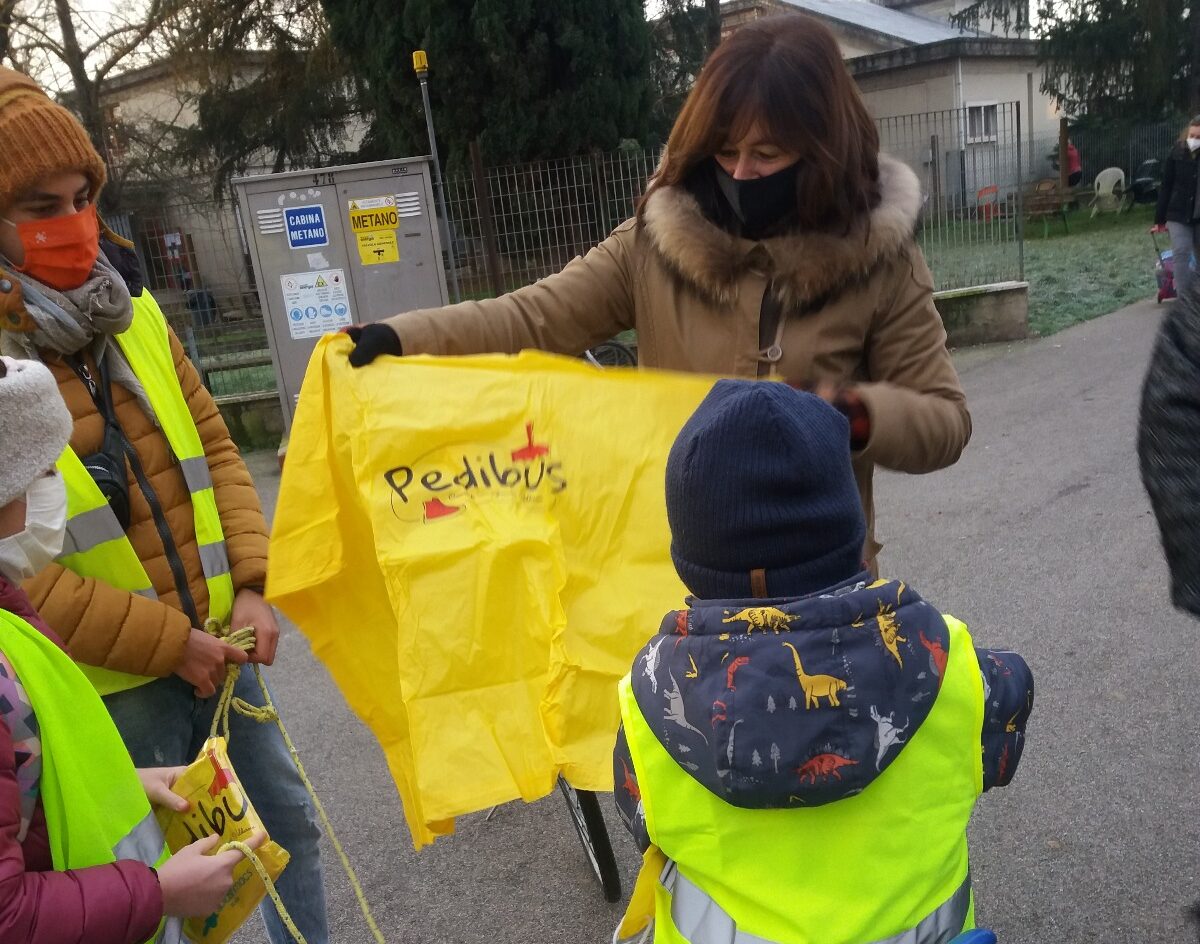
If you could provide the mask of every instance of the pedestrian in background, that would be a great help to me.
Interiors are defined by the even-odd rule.
[[[1168,154],[1163,167],[1163,174],[1152,233],[1168,232],[1171,240],[1176,296],[1182,298],[1195,276],[1191,262],[1195,249],[1195,224],[1200,215],[1200,190],[1197,186],[1197,162],[1200,157],[1200,116],[1195,116],[1181,133],[1179,139]]]
[[[1082,162],[1080,153],[1078,149],[1069,139],[1067,145],[1067,165],[1068,173],[1067,182],[1070,187],[1075,187],[1082,181]]]

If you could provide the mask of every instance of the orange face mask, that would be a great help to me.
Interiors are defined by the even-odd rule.
[[[14,224],[7,220],[3,221],[15,227],[25,253],[25,262],[15,269],[56,290],[63,291],[79,288],[91,274],[99,253],[99,226],[95,205],[89,204],[86,208],[74,214],[43,220],[33,220]]]

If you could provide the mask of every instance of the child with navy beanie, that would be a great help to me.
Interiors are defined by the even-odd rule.
[[[901,580],[874,580],[861,559],[866,526],[851,468],[848,420],[824,400],[777,382],[719,381],[680,432],[667,461],[666,498],[673,562],[690,595],[683,609],[669,612],[620,685],[622,723],[613,760],[618,810],[645,854],[645,866],[615,941],[780,944],[946,943],[975,926],[965,827],[982,791],[1009,783],[1019,762],[1033,697],[1032,674],[1014,652],[975,648],[966,625],[932,606]]]

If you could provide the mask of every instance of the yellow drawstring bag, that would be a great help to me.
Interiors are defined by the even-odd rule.
[[[173,792],[189,801],[191,808],[185,813],[158,807],[156,814],[169,849],[174,853],[196,841],[217,833],[222,837],[221,847],[230,842],[245,842],[255,834],[265,834],[266,830],[234,772],[228,756],[225,737],[214,737],[207,740],[196,760],[184,770],[172,787]],[[245,857],[235,868],[233,886],[218,911],[204,918],[189,919],[184,924],[184,932],[189,940],[206,944],[224,944],[258,907],[268,892],[251,859]],[[256,851],[257,857],[273,882],[280,877],[290,858],[286,850],[268,839]]]

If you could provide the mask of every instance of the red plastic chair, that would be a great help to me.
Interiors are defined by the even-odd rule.
[[[998,191],[998,185],[990,185],[977,190],[977,217],[982,220],[990,221],[999,215]]]

